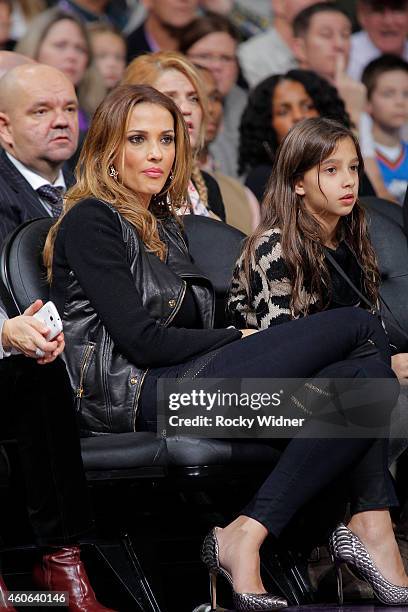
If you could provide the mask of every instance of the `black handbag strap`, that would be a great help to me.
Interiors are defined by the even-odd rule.
[[[371,312],[375,312],[381,316],[381,314],[378,310],[352,281],[343,269],[327,249],[325,249],[326,258],[340,275],[354,291],[363,303],[368,306]],[[387,323],[396,329],[408,341],[408,333],[403,328],[386,302],[380,294],[379,299],[391,316],[393,321],[388,320]],[[364,269],[351,249],[350,249],[356,260],[358,265],[364,274]]]

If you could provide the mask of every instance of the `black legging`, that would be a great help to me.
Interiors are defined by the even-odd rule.
[[[188,372],[195,373],[201,378],[306,378],[318,375],[333,378],[395,378],[390,366],[389,342],[378,319],[360,308],[343,308],[321,313],[262,331],[228,345],[217,351],[208,359],[201,357],[176,366],[151,369],[146,378],[140,399],[137,425],[138,429],[156,430],[156,413],[157,381],[160,377],[177,378]],[[346,470],[350,470],[352,512],[389,507],[398,504],[387,466],[387,440],[319,438],[319,425],[311,418],[302,430],[302,436],[289,441],[278,463],[242,513],[263,523],[271,534],[278,536],[296,512],[322,489]],[[375,399],[384,411],[386,421],[397,399],[398,383],[390,389],[388,385],[383,396],[379,393]],[[378,355],[348,359],[352,351],[367,344],[367,340],[373,341]],[[369,402],[364,408],[368,415],[373,406]]]

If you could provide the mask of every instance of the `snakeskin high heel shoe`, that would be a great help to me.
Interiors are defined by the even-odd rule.
[[[342,580],[340,567],[342,563],[346,563],[357,577],[367,582],[372,588],[377,599],[381,602],[387,605],[404,605],[408,604],[408,587],[398,586],[393,584],[383,577],[373,562],[366,548],[359,538],[349,529],[343,524],[339,524],[330,537],[329,544],[332,559],[335,564],[337,572],[337,580],[339,603],[343,604]]]
[[[219,565],[219,554],[218,543],[216,533],[217,528],[214,528],[206,537],[204,540],[201,553],[201,559],[207,567],[209,572],[210,580],[211,610],[215,611],[217,606],[216,595],[216,583],[218,574],[222,576],[229,582],[232,589],[234,609],[238,612],[254,612],[259,611],[267,612],[287,607],[287,601],[283,598],[272,595],[268,593],[257,594],[253,593],[238,593],[233,590],[233,584],[231,575]]]

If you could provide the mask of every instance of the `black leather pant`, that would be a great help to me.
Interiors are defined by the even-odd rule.
[[[316,376],[331,378],[396,379],[390,367],[389,343],[378,319],[359,308],[343,308],[321,313],[299,320],[267,329],[242,340],[237,341],[220,349],[200,372],[199,377],[218,378],[264,378],[296,378]],[[387,463],[388,439],[319,438],[319,425],[313,418],[306,424],[308,437],[296,437],[288,442],[277,465],[242,513],[254,518],[266,526],[269,532],[277,537],[297,511],[324,488],[348,471],[352,513],[398,505]],[[201,357],[185,364],[168,368],[152,369],[145,382],[141,397],[137,429],[156,430],[156,397],[157,381],[161,376],[175,378],[202,361]],[[362,411],[369,416],[376,402],[380,406],[386,422],[397,399],[399,386],[396,381],[385,393],[369,401]],[[373,341],[377,350],[375,355],[348,358],[353,351],[366,344],[368,339]]]
[[[20,459],[25,482],[28,512],[38,545],[55,546],[75,543],[78,536],[89,531],[92,526],[87,487],[82,463],[78,433],[70,386],[63,362],[58,359],[51,364],[39,366],[33,359],[17,356],[0,360],[0,391],[1,397],[0,422],[0,440],[17,437]],[[0,529],[7,529],[7,525],[1,525]]]

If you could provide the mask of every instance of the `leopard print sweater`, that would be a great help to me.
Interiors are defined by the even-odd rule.
[[[280,324],[296,318],[290,307],[290,300],[292,289],[292,284],[289,278],[289,271],[282,256],[281,239],[281,229],[273,228],[264,233],[260,238],[251,260],[251,275],[252,279],[251,294],[251,300],[249,300],[247,283],[243,269],[243,256],[241,255],[236,264],[234,271],[227,303],[227,314],[232,323],[239,329],[247,328],[266,329],[276,324]],[[305,302],[311,305],[317,302],[316,296],[312,296],[304,288],[302,296]]]

